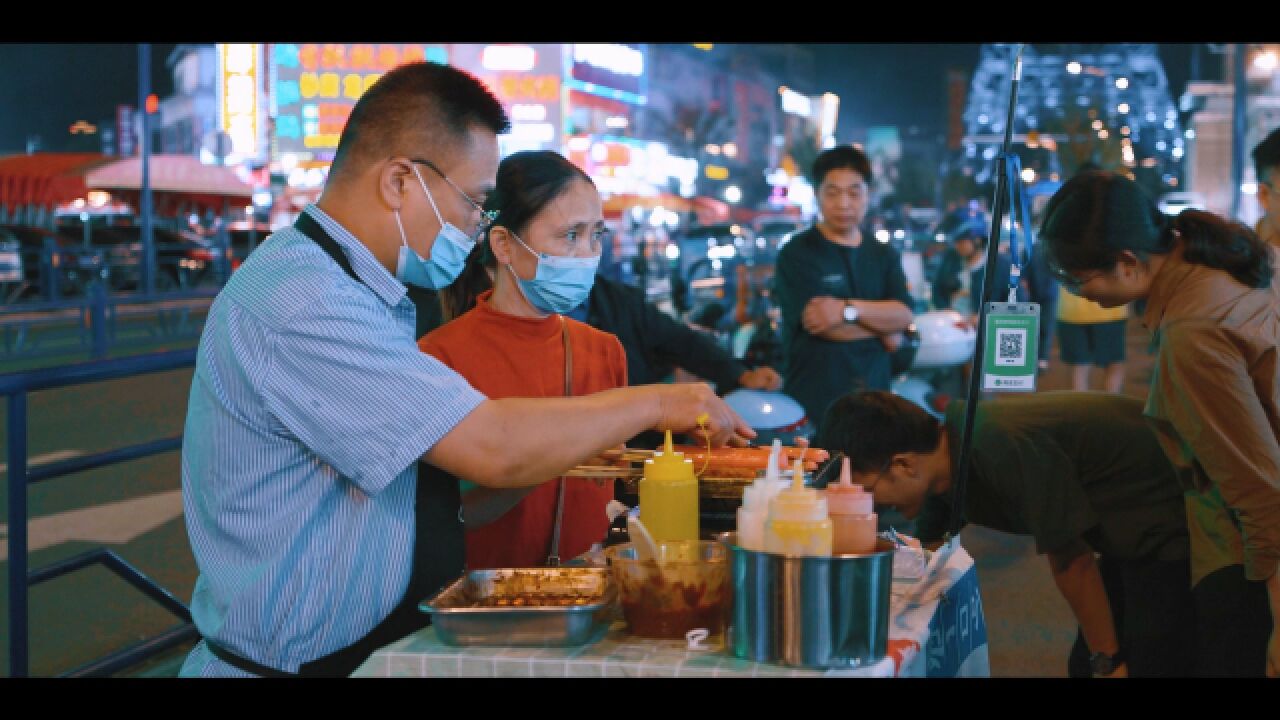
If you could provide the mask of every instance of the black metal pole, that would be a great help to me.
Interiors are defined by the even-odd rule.
[[[965,400],[964,422],[961,428],[958,467],[953,468],[953,504],[948,530],[951,535],[958,533],[963,524],[964,506],[969,470],[973,427],[980,390],[985,342],[986,303],[992,300],[995,287],[993,276],[997,266],[998,248],[1008,196],[1008,183],[1019,181],[1008,177],[1005,159],[1010,152],[1022,63],[1023,45],[1019,44],[1015,53],[1007,118],[1004,131],[1003,150],[998,161],[997,184],[987,248],[987,255],[979,299],[976,344]]]
[[[21,678],[28,676],[29,614],[28,554],[27,409],[27,391],[19,390],[8,395],[8,512],[9,526],[8,549],[8,597],[9,671],[10,677]]]
[[[147,98],[150,93],[150,75],[151,69],[150,44],[142,43],[138,45],[139,55],[139,99],[138,106],[141,117],[140,125],[141,171],[140,206],[139,210],[141,222],[140,226],[143,255],[142,273],[143,291],[149,298],[155,291],[155,256],[154,237],[152,227],[152,197],[149,172],[151,130],[149,113],[147,111]]]
[[[1233,91],[1231,179],[1231,202],[1229,219],[1238,221],[1241,198],[1241,188],[1243,177],[1247,112],[1247,88],[1245,67],[1248,44],[1239,43],[1234,46],[1234,54],[1232,66],[1233,82]]]

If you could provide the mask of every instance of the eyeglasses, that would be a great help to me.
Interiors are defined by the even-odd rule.
[[[1071,273],[1062,268],[1055,265],[1050,267],[1050,274],[1069,292],[1073,293],[1077,291],[1085,284],[1100,276],[1106,272],[1105,270],[1096,270],[1083,277],[1078,276]]]
[[[862,484],[863,490],[869,493],[873,492],[873,489],[879,482],[889,471],[892,466],[893,459],[891,456],[875,475],[873,480],[871,482]]]
[[[493,223],[498,215],[497,211],[485,211],[481,204],[460,188],[437,167],[431,162],[425,159],[411,157],[409,161],[427,166],[464,198],[481,217],[475,228],[475,234],[478,235],[486,231]]]

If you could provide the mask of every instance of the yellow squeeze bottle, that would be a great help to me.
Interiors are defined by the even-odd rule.
[[[803,465],[801,459],[797,459],[794,466],[792,486],[779,492],[770,502],[768,518],[765,529],[765,552],[792,556],[831,556],[833,543],[833,524],[829,517],[826,498],[821,491],[803,487]]]
[[[697,542],[699,530],[698,505],[698,481],[694,473],[693,463],[681,453],[673,452],[672,433],[668,430],[665,437],[665,452],[657,452],[645,464],[642,478],[639,482],[640,519],[657,543]]]

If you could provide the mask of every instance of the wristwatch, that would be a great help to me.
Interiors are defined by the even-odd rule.
[[[852,300],[846,300],[842,313],[843,319],[846,324],[852,324],[856,322],[859,315],[858,308],[854,305]]]
[[[1117,652],[1111,656],[1104,653],[1095,653],[1091,655],[1089,660],[1091,671],[1094,676],[1111,675],[1124,661],[1122,650]]]

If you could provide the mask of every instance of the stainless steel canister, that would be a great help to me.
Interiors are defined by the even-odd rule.
[[[735,533],[726,533],[717,538],[730,549],[733,604],[728,641],[736,657],[808,668],[855,667],[880,661],[887,653],[893,548],[882,541],[874,553],[862,555],[838,555],[826,557],[793,557],[747,550],[737,545]]]

